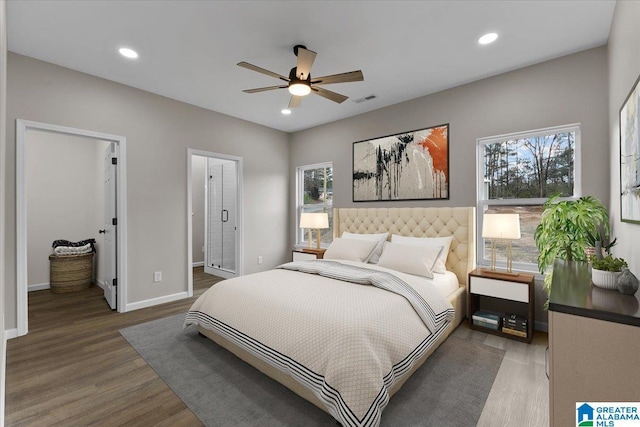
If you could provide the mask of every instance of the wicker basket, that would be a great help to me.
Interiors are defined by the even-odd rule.
[[[93,263],[94,253],[79,255],[49,255],[50,265],[50,285],[52,293],[65,293],[78,291],[89,288],[92,282],[93,272]]]

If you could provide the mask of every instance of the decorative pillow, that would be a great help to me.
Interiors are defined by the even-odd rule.
[[[432,238],[426,237],[410,237],[397,235],[393,234],[390,242],[413,246],[432,247],[440,247],[443,249],[435,263],[432,269],[433,273],[446,274],[446,263],[452,240],[453,240],[453,236]]]
[[[433,246],[429,247],[425,246],[406,245],[391,242],[385,245],[383,253],[377,265],[410,274],[422,276],[432,279],[433,277],[432,267],[443,249],[443,246]]]
[[[330,245],[324,254],[324,259],[337,259],[362,262],[369,258],[373,250],[377,244],[377,241],[335,238]]]
[[[359,234],[355,233],[343,232],[342,237],[344,239],[368,240],[378,242],[369,257],[365,262],[371,263],[375,264],[378,263],[379,258],[383,251],[384,245],[387,240],[389,233],[365,234]]]

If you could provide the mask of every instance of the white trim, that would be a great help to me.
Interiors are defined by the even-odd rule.
[[[573,186],[573,196],[561,199],[577,199],[582,195],[581,151],[581,123],[570,124],[493,136],[476,138],[476,202],[477,206],[476,249],[476,264],[481,267],[489,264],[483,259],[484,243],[482,236],[483,217],[484,209],[487,205],[543,205],[549,198],[484,199],[484,152],[483,147],[488,144],[502,142],[506,140],[522,139],[532,137],[557,133],[574,132],[575,136],[574,143],[574,154],[573,173],[574,177]],[[513,265],[514,270],[521,271],[529,271],[533,269],[533,273],[538,277],[537,265],[515,261]],[[497,261],[498,266],[506,268],[506,263],[502,261]]]
[[[302,230],[299,226],[300,220],[300,216],[304,207],[325,208],[328,212],[332,212],[333,206],[333,199],[331,204],[324,203],[320,204],[308,205],[304,205],[303,187],[299,184],[304,182],[304,170],[327,168],[331,168],[333,174],[333,162],[330,161],[313,164],[300,166],[296,167],[296,180],[295,184],[296,188],[296,213],[295,217],[296,237],[295,247],[307,247],[308,243],[306,239],[307,233],[302,231]],[[329,245],[325,243],[321,243],[321,248],[328,248]],[[333,225],[330,220],[329,225],[332,229]]]
[[[18,329],[16,328],[12,328],[14,329],[9,329],[4,331],[5,339],[7,340],[11,339],[16,338],[20,335],[18,335]]]
[[[192,190],[192,158],[196,156],[214,158],[234,161],[237,165],[237,207],[238,211],[236,257],[236,273],[229,277],[234,277],[243,275],[244,260],[244,247],[243,232],[244,228],[243,203],[243,158],[235,156],[206,151],[188,148],[187,153],[187,202],[186,211],[188,228],[187,231],[187,279],[188,287],[187,291],[189,297],[193,296],[193,266],[196,266],[193,262],[192,244],[193,222],[192,215],[193,209]],[[205,265],[203,260],[202,265]]]
[[[28,292],[38,291],[43,290],[50,289],[50,283],[48,282],[45,283],[35,284],[28,285]]]
[[[127,311],[131,311],[145,308],[167,303],[191,297],[190,296],[187,291],[174,294],[168,295],[140,301],[128,304],[127,307]]]
[[[192,267],[199,267],[204,266],[204,261],[199,261],[201,262],[194,262],[192,263]]]
[[[118,292],[118,312],[127,312],[127,216],[126,173],[127,169],[126,138],[122,136],[32,121],[17,119],[16,125],[16,249],[17,293],[16,297],[17,311],[17,325],[18,337],[28,333],[27,260],[26,188],[25,181],[25,139],[27,130],[34,130],[78,136],[106,141],[117,144],[118,150],[117,189],[117,215],[118,221],[117,234],[118,256],[117,262]]]
[[[106,287],[106,285],[104,281],[97,279],[93,281],[93,283],[104,290]]]

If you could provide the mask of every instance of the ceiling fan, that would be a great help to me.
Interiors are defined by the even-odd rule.
[[[318,86],[329,84],[363,81],[364,78],[361,70],[354,71],[326,76],[322,77],[312,78],[310,72],[317,53],[309,50],[304,45],[296,45],[293,49],[294,53],[297,57],[297,66],[291,69],[288,78],[276,73],[243,61],[236,65],[276,78],[288,83],[281,85],[244,90],[245,93],[255,93],[272,90],[287,88],[292,95],[289,104],[289,108],[298,107],[301,103],[302,97],[312,93],[316,94],[337,103],[343,103],[348,97],[328,90]]]

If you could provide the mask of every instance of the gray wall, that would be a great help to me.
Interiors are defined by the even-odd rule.
[[[244,273],[250,273],[270,269],[288,258],[289,193],[289,138],[288,134],[41,61],[10,53],[8,57],[8,101],[7,152],[4,160],[7,195],[5,248],[6,252],[5,286],[7,329],[16,328],[15,212],[15,122],[18,118],[125,136],[127,140],[128,242],[128,302],[133,303],[186,291],[187,281],[187,161],[187,147],[244,157]],[[163,282],[153,283],[153,271],[163,270]],[[264,264],[258,265],[256,261],[259,254],[264,257]]]
[[[97,252],[94,273],[97,280],[103,281],[103,270],[100,262],[102,237],[97,231],[104,228],[104,153],[109,144],[108,142],[49,132],[28,131],[25,142],[25,186],[27,206],[27,265],[28,285],[49,284],[49,262],[48,257],[52,252],[52,241],[59,239],[77,241],[92,238],[96,239]]]
[[[595,195],[606,203],[609,199],[609,163],[602,160],[609,157],[607,110],[607,52],[605,47],[599,47],[420,98],[293,134],[292,138],[290,170],[294,171],[297,166],[327,161],[333,162],[334,189],[334,207],[448,206],[476,206],[476,138],[580,122],[582,126],[582,174],[583,194]],[[351,191],[352,156],[352,142],[436,125],[450,123],[450,200],[432,201],[353,203]],[[541,307],[547,297],[537,284],[537,319],[546,322],[546,314]],[[295,200],[295,183],[293,179],[290,188],[291,199]],[[293,245],[295,233],[293,224],[289,230]]]
[[[193,156],[192,159],[192,251],[193,263],[204,262],[204,251],[203,253],[205,226],[205,186],[206,158],[201,156]]]
[[[608,58],[609,108],[608,115],[609,121],[610,171],[610,209],[613,226],[613,235],[618,237],[618,244],[613,248],[613,252],[616,256],[624,258],[629,263],[629,268],[636,276],[640,276],[640,252],[636,246],[640,232],[640,225],[620,222],[620,140],[619,111],[623,103],[640,73],[640,51],[637,44],[640,39],[640,2],[624,1],[618,1],[614,14],[608,47]]]

